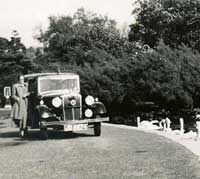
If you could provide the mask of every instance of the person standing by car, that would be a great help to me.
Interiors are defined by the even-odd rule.
[[[12,117],[15,123],[20,129],[20,135],[23,136],[24,136],[24,132],[26,128],[27,116],[27,98],[28,94],[27,91],[27,87],[24,82],[24,78],[23,76],[19,76],[19,83],[14,84],[12,88],[12,98],[14,99],[14,103],[12,113]]]

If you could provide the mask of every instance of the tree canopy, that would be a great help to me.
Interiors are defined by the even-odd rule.
[[[13,33],[10,40],[1,37],[0,40],[0,83],[1,95],[3,92],[3,87],[6,86],[11,86],[15,81],[16,83],[16,79],[19,74],[25,74],[31,72],[33,68],[34,64],[32,60],[33,59],[28,58],[27,55],[26,47],[21,43],[21,39],[17,31],[13,31]]]
[[[107,17],[84,11],[84,9],[79,9],[73,16],[49,17],[50,24],[48,29],[46,32],[42,32],[38,38],[45,46],[45,53],[37,60],[43,63],[49,62],[52,64],[47,70],[55,70],[59,67],[61,71],[75,71],[81,75],[82,91],[85,95],[89,93],[97,96],[104,100],[104,101],[109,107],[113,101],[117,101],[118,105],[126,92],[124,85],[124,78],[128,70],[126,66],[127,59],[138,52],[139,48],[134,43],[130,43],[127,38],[122,36],[119,30],[116,26],[116,22]]]
[[[190,108],[199,105],[199,73],[200,75],[199,53],[193,49],[193,46],[185,45],[185,41],[179,41],[167,38],[166,33],[171,30],[171,22],[175,23],[179,22],[172,13],[168,15],[175,18],[164,25],[163,21],[166,17],[161,10],[166,7],[172,7],[167,4],[167,0],[163,2],[150,0],[151,1],[138,1],[141,6],[134,11],[137,13],[136,23],[131,26],[131,30],[128,38],[121,35],[120,31],[116,26],[116,22],[106,17],[102,16],[79,9],[73,16],[49,17],[50,24],[46,32],[41,32],[38,38],[44,45],[44,53],[36,58],[38,63],[46,68],[42,70],[56,70],[77,72],[81,78],[82,91],[84,95],[91,94],[101,98],[106,104],[110,111],[120,111],[129,112],[133,111],[136,103],[143,101],[152,101],[165,108]],[[155,44],[149,44],[144,37],[151,37],[151,34],[144,35],[142,31],[138,31],[131,37],[134,25],[140,25],[148,31],[152,22],[155,20],[153,14],[155,12],[150,9],[151,5],[156,11],[160,18],[160,12],[162,18],[155,23],[162,23],[158,29],[156,39],[150,39],[150,42]],[[188,13],[188,18],[184,19],[184,23],[192,22],[193,16]],[[182,6],[187,7],[186,2],[177,1]],[[179,31],[173,31],[173,33],[180,35]],[[179,8],[176,13],[182,12]],[[51,64],[46,67],[47,62]],[[157,28],[157,24],[153,27]],[[187,15],[181,14],[185,17]],[[167,39],[170,43],[169,45]]]
[[[72,16],[53,16],[49,17],[49,25],[48,29],[44,31],[40,30],[37,39],[44,44],[44,48],[31,48],[27,49],[21,42],[20,38],[15,32],[10,41],[4,38],[0,38],[0,63],[1,86],[2,88],[9,79],[12,84],[17,73],[48,72],[56,71],[67,72],[75,72],[80,75],[81,83],[81,88],[83,96],[90,94],[100,98],[106,105],[110,113],[116,112],[127,113],[133,113],[137,104],[147,100],[155,103],[164,108],[172,109],[189,108],[200,106],[200,55],[198,47],[198,23],[199,3],[194,0],[189,1],[167,0],[161,1],[157,0],[141,1],[138,0],[139,6],[132,12],[136,15],[136,21],[130,27],[130,31],[129,36],[122,35],[114,20],[91,12],[87,12],[83,9],[78,9],[76,13]]]
[[[132,24],[130,26],[129,41],[140,41],[144,44],[148,44],[151,47],[156,47],[161,39],[166,44],[171,47],[175,48],[183,44],[194,49],[200,50],[200,40],[199,33],[200,25],[199,21],[200,13],[200,1],[198,0],[146,0],[142,1],[140,0],[136,0],[137,7],[132,12],[136,17],[136,21]]]

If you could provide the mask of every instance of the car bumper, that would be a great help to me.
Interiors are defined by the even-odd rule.
[[[59,126],[61,125],[65,126],[68,125],[72,125],[85,124],[89,124],[87,125],[99,122],[107,122],[109,121],[109,117],[103,117],[101,118],[90,119],[74,120],[58,121],[41,121],[41,125],[44,126],[49,127],[59,125]]]

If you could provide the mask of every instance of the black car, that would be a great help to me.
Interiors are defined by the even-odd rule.
[[[27,128],[36,128],[40,129],[42,139],[47,139],[48,135],[47,131],[48,129],[68,131],[77,131],[86,130],[90,127],[94,127],[94,136],[101,136],[101,121],[109,121],[109,119],[106,115],[106,109],[103,103],[99,102],[97,98],[96,99],[92,96],[89,95],[83,99],[82,95],[80,93],[80,84],[79,75],[72,73],[40,73],[38,74],[29,74],[24,76],[25,82],[28,87],[28,91],[30,94],[28,98],[28,105],[27,109],[28,111]]]

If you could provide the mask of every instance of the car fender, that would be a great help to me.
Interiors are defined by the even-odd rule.
[[[104,104],[100,102],[95,102],[94,107],[94,114],[105,114],[107,112]]]
[[[45,119],[52,117],[53,117],[53,115],[49,109],[48,106],[44,105],[39,105],[37,106],[36,107],[36,112],[37,110],[39,117],[42,119],[40,120]]]

